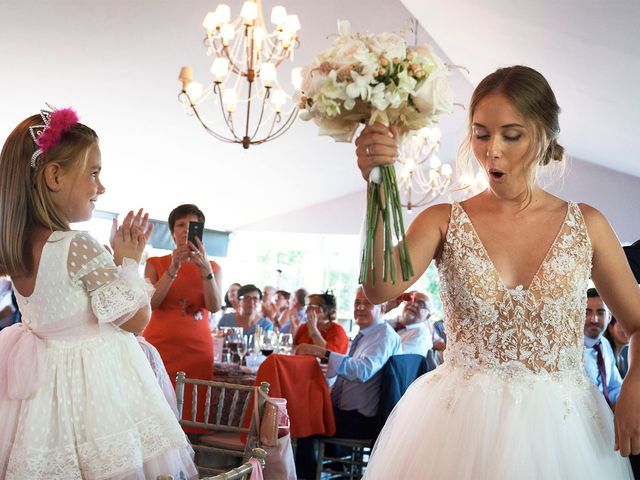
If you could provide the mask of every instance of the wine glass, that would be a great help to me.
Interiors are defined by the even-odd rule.
[[[261,347],[261,351],[263,355],[268,356],[272,353],[277,350],[278,346],[278,338],[274,331],[268,331],[263,334]]]
[[[244,340],[245,339],[241,337],[238,343],[237,344],[237,353],[239,357],[239,366],[242,367],[243,361],[244,358],[247,353],[248,349],[248,347]]]
[[[293,346],[293,338],[292,334],[288,333],[280,333],[279,338],[279,351],[280,353],[288,355],[292,354]]]

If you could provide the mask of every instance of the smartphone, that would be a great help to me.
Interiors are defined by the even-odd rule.
[[[188,227],[188,241],[193,243],[198,248],[198,244],[195,237],[198,237],[202,243],[203,236],[204,224],[203,222],[196,222],[190,221]]]

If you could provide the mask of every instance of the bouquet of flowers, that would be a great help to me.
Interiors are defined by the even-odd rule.
[[[427,44],[408,48],[402,36],[393,33],[369,34],[351,34],[349,21],[338,21],[339,36],[329,48],[317,55],[302,73],[301,119],[314,121],[319,127],[319,134],[331,136],[337,141],[351,142],[359,124],[380,122],[386,126],[396,125],[401,136],[435,123],[440,114],[450,113],[453,107],[453,97],[450,86],[448,68]],[[366,219],[367,223],[360,275],[360,283],[366,282],[370,265],[375,280],[374,243],[375,232],[382,219],[384,235],[384,252],[383,281],[390,277],[395,284],[395,268],[392,229],[398,242],[399,259],[403,281],[408,280],[413,274],[405,236],[400,200],[393,166],[385,166],[373,170],[369,179]]]

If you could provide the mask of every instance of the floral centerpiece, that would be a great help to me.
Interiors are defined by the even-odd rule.
[[[426,45],[408,47],[401,36],[393,33],[369,34],[351,34],[349,21],[338,21],[339,36],[330,47],[316,56],[302,71],[301,119],[314,121],[319,127],[319,134],[333,137],[336,141],[351,142],[360,124],[380,122],[386,126],[395,125],[402,138],[408,133],[435,123],[440,114],[450,113],[453,107],[453,97],[450,86],[448,66]],[[404,229],[400,200],[393,165],[373,169],[369,179],[365,237],[360,274],[360,283],[366,282],[370,266],[375,280],[377,268],[374,261],[375,233],[381,219],[384,233],[383,282],[390,278],[395,284],[396,276],[392,230],[398,243],[399,259],[403,280],[407,281],[413,274]]]

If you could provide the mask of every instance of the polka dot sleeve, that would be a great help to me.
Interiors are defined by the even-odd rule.
[[[122,266],[116,266],[110,253],[87,233],[79,232],[71,240],[67,260],[67,268],[72,282],[84,288],[90,296],[92,309],[100,323],[113,323],[120,325],[128,320],[141,308],[147,305],[153,288],[138,274],[138,265],[135,261],[125,258]]]

